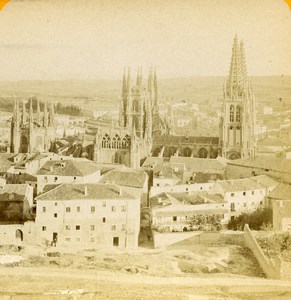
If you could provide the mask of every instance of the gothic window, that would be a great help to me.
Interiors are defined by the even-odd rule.
[[[107,133],[104,137],[103,135],[102,142],[102,148],[111,148],[111,139],[109,135]]]
[[[242,107],[238,106],[236,108],[236,122],[241,122],[241,108]]]
[[[234,107],[232,104],[230,107],[230,122],[234,122]]]
[[[117,149],[121,148],[120,147],[120,140],[121,140],[119,136],[119,135],[116,134],[113,138],[112,141],[112,148]]]
[[[130,138],[127,134],[122,140],[122,149],[128,149],[130,144]]]

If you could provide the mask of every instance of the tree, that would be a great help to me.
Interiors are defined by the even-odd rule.
[[[261,230],[263,226],[265,226],[272,223],[272,209],[268,208],[258,208],[258,209],[251,213],[243,213],[237,217],[236,217],[228,223],[228,229],[235,230],[243,230],[245,224],[249,225],[250,229],[255,230]]]

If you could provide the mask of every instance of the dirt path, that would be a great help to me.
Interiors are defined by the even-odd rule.
[[[112,272],[92,270],[65,269],[38,267],[15,267],[11,268],[5,267],[0,267],[0,299],[72,299],[271,299],[291,299],[291,282],[234,276],[230,277],[226,275],[220,274],[220,276],[209,274],[202,277],[160,277],[146,276],[138,274],[121,274],[117,272]]]

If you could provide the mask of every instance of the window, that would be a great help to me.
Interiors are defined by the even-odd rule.
[[[177,220],[177,216],[173,216],[173,221],[176,222]]]
[[[263,201],[260,201],[260,205],[264,204],[263,203]]]
[[[46,176],[44,176],[44,181],[47,182],[48,181],[48,177]]]
[[[54,205],[57,206],[57,202],[56,201]]]
[[[66,207],[66,211],[67,213],[71,212],[71,208],[70,207]]]
[[[80,207],[78,205],[77,209],[77,212],[80,212]]]
[[[116,206],[112,206],[112,212],[115,212],[116,210]]]
[[[106,207],[106,201],[102,201],[102,207]]]
[[[244,207],[246,207],[246,203],[244,203]]]
[[[91,225],[90,228],[91,231],[94,231],[95,229],[95,225]]]
[[[252,195],[254,195],[254,191],[252,191]]]
[[[121,208],[121,211],[124,212],[126,211],[126,206],[124,204]]]
[[[66,227],[66,230],[70,230],[70,225],[66,225],[65,229]]]
[[[46,211],[46,207],[42,207],[42,212],[45,213]]]
[[[116,225],[112,225],[111,228],[111,230],[116,230]]]
[[[236,109],[236,122],[241,122],[241,110],[240,106],[237,106]]]
[[[103,223],[105,223],[106,222],[106,218],[104,216],[103,218]]]
[[[54,181],[55,183],[58,179],[58,177],[54,177]]]
[[[46,231],[46,226],[42,226],[42,231]]]
[[[76,230],[80,230],[80,225],[76,225]]]
[[[243,193],[244,197],[246,194],[245,190]]]
[[[95,211],[95,206],[91,206],[91,213],[94,213]]]
[[[235,211],[235,203],[231,203],[231,211]]]
[[[235,195],[235,193],[231,193],[231,197],[234,197]]]
[[[77,178],[78,177],[74,177],[74,182]]]
[[[159,185],[161,184],[157,183],[157,187],[161,186]]]
[[[122,224],[122,231],[125,231],[126,229],[126,225],[124,224]]]
[[[234,107],[232,104],[230,107],[230,122],[234,122]]]
[[[57,213],[54,213],[54,218],[57,218]]]

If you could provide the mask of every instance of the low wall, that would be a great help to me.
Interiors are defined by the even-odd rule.
[[[251,250],[254,255],[267,278],[274,279],[280,279],[281,277],[281,260],[278,258],[274,259],[274,260],[267,258],[260,247],[258,243],[255,239],[247,223],[244,227],[244,237],[245,245]]]
[[[243,232],[237,232],[239,231],[233,232],[228,231],[216,232],[182,232],[160,233],[153,231],[153,237],[154,247],[157,248],[163,247],[175,244],[183,241],[183,244],[215,244],[219,243],[228,244],[232,244],[243,245],[244,243]]]
[[[33,244],[36,242],[35,235],[35,223],[33,222],[27,222],[23,224],[6,224],[0,225],[0,244],[1,246],[8,245],[12,245],[21,246],[25,244]]]

